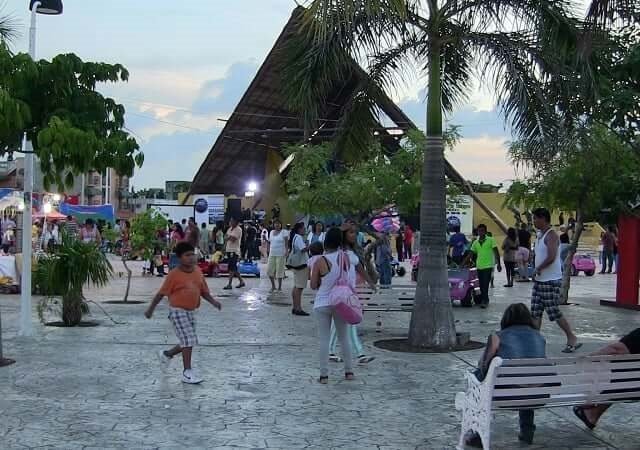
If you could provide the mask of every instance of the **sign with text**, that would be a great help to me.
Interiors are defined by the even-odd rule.
[[[468,195],[460,195],[447,198],[447,211],[446,215],[448,232],[452,232],[454,228],[460,226],[460,231],[466,235],[471,235],[473,228],[473,198]]]
[[[225,198],[223,194],[200,194],[195,197],[194,202],[194,215],[196,223],[199,227],[203,223],[210,225],[214,225],[219,221],[224,221]]]

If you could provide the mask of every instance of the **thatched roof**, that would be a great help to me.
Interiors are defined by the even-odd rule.
[[[259,181],[264,179],[267,151],[271,149],[281,152],[287,145],[303,142],[305,138],[302,118],[288,108],[282,89],[283,79],[280,72],[287,40],[296,32],[296,23],[305,8],[297,7],[293,13],[259,70],[230,117],[194,178],[189,194],[222,193],[229,195],[243,195],[249,180]],[[338,132],[336,126],[346,103],[366,75],[358,66],[351,78],[336,86],[329,102],[320,108],[322,125],[311,132],[311,143],[318,143],[333,139]],[[397,148],[400,137],[397,132],[418,129],[405,113],[385,94],[381,92],[377,106],[394,124],[395,132],[380,122],[378,135],[382,145],[391,149]],[[469,192],[471,188],[449,162],[445,162],[446,174],[452,181],[462,183]]]
[[[191,193],[211,193],[244,194],[247,180],[254,179],[259,180],[264,177],[266,149],[271,148],[280,152],[286,145],[303,141],[304,135],[302,120],[297,114],[288,109],[281,88],[283,81],[278,70],[282,62],[284,45],[296,28],[296,21],[304,8],[296,8],[258,72],[233,112],[202,165],[194,178]],[[338,121],[346,100],[359,83],[358,74],[354,72],[354,77],[336,88],[331,101],[321,109],[325,126],[313,131],[312,142],[317,143],[333,138],[337,132],[335,125]],[[384,94],[379,107],[398,129],[407,130],[416,127],[409,118]],[[380,124],[381,140],[385,146],[397,146],[398,137],[386,132],[387,128]]]

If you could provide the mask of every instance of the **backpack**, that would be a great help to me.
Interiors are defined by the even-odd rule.
[[[363,317],[362,306],[358,297],[348,280],[349,266],[350,264],[349,259],[344,251],[340,251],[337,258],[337,261],[340,272],[339,278],[329,292],[329,302],[334,308],[337,315],[348,324],[355,325],[361,322]]]

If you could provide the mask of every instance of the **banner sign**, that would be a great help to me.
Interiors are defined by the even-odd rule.
[[[201,194],[194,197],[194,217],[197,225],[199,226],[203,223],[206,223],[210,225],[214,225],[220,221],[224,221],[225,203],[225,199],[223,194]]]
[[[447,211],[446,215],[447,219],[447,231],[452,232],[455,227],[459,226],[462,233],[466,235],[471,235],[473,230],[473,200],[471,196],[467,195],[460,195],[447,198]]]

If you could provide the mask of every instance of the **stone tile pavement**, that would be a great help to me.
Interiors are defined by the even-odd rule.
[[[124,279],[116,277],[106,289],[87,291],[87,297],[99,303],[119,324],[111,323],[94,304],[91,314],[102,323],[99,327],[66,329],[37,326],[35,338],[16,338],[19,303],[18,296],[0,296],[5,354],[18,360],[15,365],[0,369],[0,448],[129,449],[176,448],[445,449],[455,448],[459,431],[459,417],[453,406],[455,392],[464,389],[463,375],[477,360],[481,351],[433,355],[399,354],[377,349],[371,344],[378,339],[407,335],[408,313],[385,313],[383,332],[376,333],[374,315],[369,315],[360,328],[368,352],[377,358],[367,366],[357,366],[355,382],[342,381],[340,365],[332,365],[330,385],[318,385],[314,319],[290,316],[288,295],[268,296],[268,280],[248,279],[248,287],[221,298],[224,310],[219,313],[205,303],[198,313],[198,332],[202,345],[195,350],[195,363],[205,378],[204,384],[193,386],[180,383],[181,362],[177,361],[164,373],[153,354],[176,341],[166,317],[166,304],[161,305],[151,322],[141,316],[147,305],[112,305],[103,302],[119,299],[124,291]],[[595,432],[587,432],[566,407],[536,412],[537,433],[533,449],[640,449],[639,403],[613,407]],[[640,314],[598,306],[599,298],[613,296],[615,281],[612,276],[580,277],[573,280],[572,301],[578,304],[563,308],[588,352],[640,324]],[[489,310],[455,308],[458,329],[471,332],[473,338],[484,341],[492,330],[497,329],[504,306],[513,301],[528,302],[529,284],[503,289],[503,275],[498,275]],[[496,415],[493,428],[494,449],[517,449],[517,415],[507,412]],[[132,299],[148,301],[162,281],[156,278],[143,278],[136,273],[132,288]],[[558,327],[547,322],[543,326],[550,355],[559,355],[565,341]],[[213,291],[220,293],[226,279],[208,279]]]

